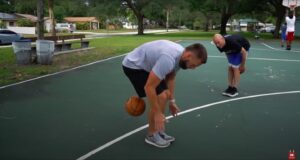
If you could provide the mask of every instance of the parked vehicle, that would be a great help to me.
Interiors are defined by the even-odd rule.
[[[275,27],[276,26],[266,26],[268,27],[264,27],[260,29],[260,32],[263,32],[261,33],[265,32],[270,33],[274,33]]]
[[[24,38],[20,35],[10,30],[4,29],[0,29],[0,44],[10,44],[15,41],[23,39]]]
[[[65,31],[70,33],[74,33],[72,32],[74,31],[76,26],[74,24],[66,23],[57,23],[55,29],[56,27],[56,31],[60,32],[64,32]]]

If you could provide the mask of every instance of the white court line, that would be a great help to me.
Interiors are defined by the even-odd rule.
[[[280,92],[261,94],[248,96],[230,99],[212,103],[200,106],[183,111],[179,113],[178,112],[178,116],[184,115],[184,114],[192,112],[198,110],[202,109],[216,105],[230,102],[235,101],[241,100],[254,98],[261,97],[278,95],[291,94],[295,94],[300,93],[300,91],[288,91],[286,92]],[[105,149],[122,140],[140,131],[148,127],[148,125],[144,125],[119,137],[111,141],[110,141],[103,145],[97,148],[78,158],[76,159],[79,160],[84,160],[90,157],[98,152]],[[165,118],[168,119],[172,119],[173,117],[174,116],[169,116]]]
[[[272,61],[287,62],[300,62],[300,60],[296,60],[286,59],[277,59],[263,58],[247,58],[247,60],[250,59],[251,60],[255,60],[268,61]],[[214,58],[224,58],[224,59],[227,57],[223,56],[209,56],[207,57]]]
[[[125,54],[121,54],[123,55],[116,56],[101,60],[90,63],[83,65],[72,68],[58,72],[52,73],[53,74],[49,74],[42,76],[41,76],[27,80],[15,83],[8,85],[2,86],[1,85],[0,90],[5,88],[21,84],[32,81],[43,78],[59,74],[67,72],[81,68],[92,65],[98,63],[106,61],[120,57],[121,57],[127,54],[127,53]]]
[[[270,49],[266,49],[258,48],[252,48],[251,46],[251,50],[255,50],[266,51],[270,51]],[[277,51],[276,49],[275,51]]]
[[[255,48],[252,48],[251,46],[250,50],[266,51],[271,51],[269,49],[276,51],[280,51],[280,52],[284,51],[288,51],[283,49],[278,49],[270,46],[262,42],[261,44],[270,49]],[[211,44],[214,46],[216,46],[212,40],[210,43]],[[289,51],[287,52],[300,52],[300,51],[296,51],[293,50]]]
[[[255,48],[252,47],[249,49],[253,50],[257,50],[266,51],[270,51],[270,49],[269,49]],[[215,45],[213,41],[210,42],[214,47]],[[277,51],[284,51],[282,50],[274,50]]]
[[[261,44],[273,50],[279,51],[292,52],[299,53],[300,51],[291,50],[287,50],[275,48],[269,45],[267,45],[267,44],[262,42]]]

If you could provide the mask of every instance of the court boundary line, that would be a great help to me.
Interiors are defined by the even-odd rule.
[[[268,48],[273,49],[271,50],[281,51],[290,52],[299,53],[300,51],[291,50],[287,50],[275,48],[263,42],[261,42],[261,44]]]
[[[220,101],[211,103],[204,105],[188,109],[177,114],[180,116],[194,111],[206,108],[217,105],[230,102],[242,100],[247,99],[249,99],[261,97],[272,96],[276,95],[295,94],[300,93],[300,90],[296,91],[295,91],[275,92],[271,93],[260,94],[248,96],[241,97],[230,99]],[[112,140],[97,148],[78,158],[76,159],[79,160],[84,160],[101,151],[124,139],[144,129],[148,127],[148,124],[147,124],[124,134],[121,136]],[[172,116],[169,116],[165,118],[167,119],[171,119],[175,117]]]
[[[251,57],[249,58],[247,58],[247,60],[250,59],[251,60],[255,60],[268,61],[272,61],[287,62],[300,62],[300,60],[296,60],[286,59],[275,59],[267,58],[263,58],[255,57],[257,58],[253,57],[254,58]],[[226,57],[224,56],[209,56],[207,57],[216,58],[222,58],[226,59]]]
[[[126,55],[128,53],[120,55],[112,57],[111,57],[104,59],[93,62],[86,64],[82,65],[72,68],[57,72],[41,76],[26,80],[15,83],[9,84],[10,85],[5,85],[0,87],[0,90],[6,88],[22,84],[28,82],[29,82],[40,79],[56,75],[71,71],[82,68],[93,65],[94,64],[100,63],[103,62],[117,58],[121,57]]]
[[[251,50],[257,50],[264,51],[268,51],[272,50],[281,52],[281,51],[285,51],[287,50],[282,50],[274,48],[272,49],[272,48],[270,45],[269,47],[265,46],[266,47],[270,49],[256,48],[251,46]],[[213,41],[210,42],[214,47],[215,45]],[[261,44],[264,42],[259,43]],[[269,48],[270,46],[271,48]],[[299,52],[300,52],[300,51],[299,50]]]

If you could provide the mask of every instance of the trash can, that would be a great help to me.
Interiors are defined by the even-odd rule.
[[[13,49],[15,54],[16,54],[16,60],[17,64],[26,65],[26,64],[30,64],[31,60],[31,41],[26,39],[22,40],[20,40],[12,42]]]
[[[37,60],[39,64],[47,65],[52,64],[54,51],[55,47],[54,41],[44,40],[37,40],[36,43],[37,56]]]
[[[85,40],[84,39],[81,43],[81,48],[88,48],[89,46],[89,41]]]

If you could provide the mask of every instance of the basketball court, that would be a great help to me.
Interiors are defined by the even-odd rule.
[[[251,41],[252,45],[246,66],[248,70],[241,77],[241,81],[239,89],[240,95],[235,98],[224,97],[220,94],[227,86],[227,62],[224,55],[220,53],[209,41],[179,41],[184,46],[198,42],[204,44],[209,54],[208,63],[194,70],[179,71],[176,81],[176,100],[181,109],[181,113],[176,118],[168,117],[169,121],[166,126],[168,133],[176,137],[176,141],[169,148],[161,149],[149,145],[144,142],[147,126],[147,118],[145,113],[139,117],[131,117],[125,111],[123,105],[127,98],[135,94],[134,90],[122,70],[121,63],[123,55],[66,71],[7,86],[0,87],[0,159],[6,160],[25,159],[89,159],[132,159],[209,159],[213,160],[224,159],[287,159],[288,151],[293,148],[296,152],[300,150],[300,109],[299,105],[300,99],[300,47],[296,41],[293,46],[292,51],[287,51],[281,48],[278,41],[259,41]]]

